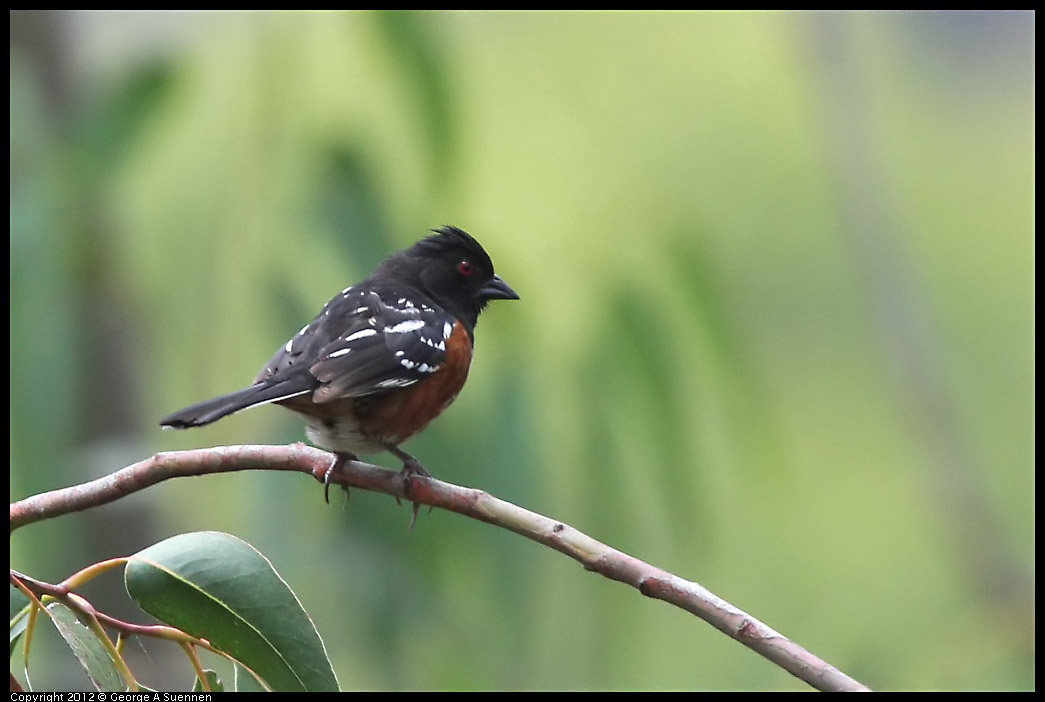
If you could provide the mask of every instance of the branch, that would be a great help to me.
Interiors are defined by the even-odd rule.
[[[544,516],[499,499],[483,491],[454,485],[432,478],[394,471],[360,461],[347,461],[331,482],[387,494],[417,503],[438,507],[511,530],[576,559],[587,569],[632,586],[648,597],[663,600],[694,614],[817,689],[828,691],[865,691],[869,689],[753,617],[698,585],[612,548],[559,521]],[[11,505],[11,531],[34,522],[104,504],[170,478],[245,470],[279,470],[305,472],[321,483],[335,456],[299,443],[286,446],[235,446],[161,453],[91,482],[26,498]]]

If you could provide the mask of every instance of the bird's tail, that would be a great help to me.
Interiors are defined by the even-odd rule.
[[[282,400],[309,392],[314,388],[303,386],[304,382],[299,378],[292,378],[274,383],[263,381],[241,390],[186,407],[168,415],[160,420],[160,425],[180,429],[206,425],[235,412],[258,405]]]

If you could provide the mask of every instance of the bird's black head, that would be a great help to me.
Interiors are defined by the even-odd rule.
[[[496,274],[490,257],[476,240],[459,228],[449,225],[433,230],[434,234],[391,256],[383,262],[371,278],[390,277],[410,283],[473,328],[479,314],[489,301],[495,299],[518,299],[518,295]]]

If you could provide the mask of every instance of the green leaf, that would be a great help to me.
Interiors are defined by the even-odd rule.
[[[216,672],[212,670],[204,670],[204,675],[207,681],[210,692],[224,692],[224,686],[220,681]],[[192,690],[194,692],[204,692],[204,689],[199,678],[196,678]]]
[[[93,632],[80,622],[72,610],[63,604],[56,602],[46,605],[57,630],[78,660],[97,690],[115,692],[124,691],[126,687],[106,647]]]
[[[14,620],[16,615],[22,611],[29,602],[29,598],[27,597],[13,585],[9,585],[10,595],[10,615],[12,620]]]
[[[265,557],[246,542],[227,534],[215,532],[198,532],[175,536],[141,551],[129,560],[125,573],[126,589],[143,609],[154,617],[191,635],[208,640],[215,647],[233,656],[258,673],[273,689],[281,691],[329,691],[339,689],[324,646],[311,620],[294,594]]]
[[[12,585],[10,588],[10,613],[11,617],[10,634],[10,655],[13,655],[17,643],[21,635],[24,631],[28,623],[29,599],[16,588]]]
[[[235,692],[269,692],[260,681],[259,681],[246,669],[241,665],[237,663],[234,666],[234,679],[233,684]]]

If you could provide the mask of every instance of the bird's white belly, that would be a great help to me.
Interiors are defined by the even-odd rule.
[[[340,417],[331,421],[326,421],[306,416],[306,434],[310,441],[316,445],[327,450],[340,453],[363,454],[377,453],[386,450],[382,443],[364,435],[360,428],[359,423],[355,418]]]

